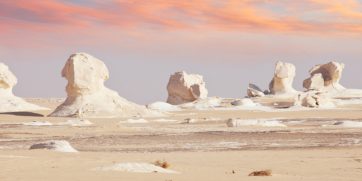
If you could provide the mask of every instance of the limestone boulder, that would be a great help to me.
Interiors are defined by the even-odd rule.
[[[296,69],[294,65],[289,63],[278,61],[275,68],[274,76],[272,80],[269,85],[269,89],[271,94],[275,95],[296,94],[297,92],[293,87],[293,81],[296,73]]]
[[[23,112],[39,110],[47,110],[47,108],[41,107],[27,102],[23,99],[14,95],[13,92],[13,87],[17,84],[17,80],[16,76],[12,73],[6,65],[2,63],[0,63],[0,112]]]
[[[317,65],[314,67],[309,71],[310,75],[310,77],[306,79],[303,83],[303,87],[307,89],[308,90],[332,90],[341,91],[346,89],[339,83],[339,82],[341,78],[343,70],[345,66],[343,63],[334,62],[330,62],[325,64]],[[322,87],[322,83],[323,81],[323,85]]]
[[[309,90],[323,90],[324,88],[324,81],[323,77],[321,73],[318,73],[313,75],[309,78],[304,80],[303,83],[303,87],[307,88]]]
[[[265,95],[265,94],[259,87],[254,84],[252,84],[250,83],[247,89],[247,93],[248,97],[264,97]]]
[[[199,99],[203,99],[207,98],[208,94],[208,90],[206,89],[206,85],[204,81],[202,76],[197,74],[188,74],[184,71],[180,72],[177,72],[170,76],[170,78],[167,87],[168,93],[168,97],[167,102],[171,104],[176,105],[185,103],[192,102]]]
[[[333,99],[332,99],[324,93],[322,92],[314,91],[310,91],[312,92],[307,92],[301,95],[300,96],[300,105],[304,107],[317,108],[334,108],[335,106]]]
[[[47,141],[33,144],[29,149],[32,150],[39,150],[37,149],[50,150],[59,152],[63,152],[74,153],[78,152],[77,150],[73,148],[69,142],[64,140],[49,140],[51,141]]]
[[[62,71],[62,75],[68,82],[66,87],[67,97],[64,103],[57,107],[49,116],[60,117],[131,117],[152,116],[157,115],[160,113],[148,110],[145,106],[141,106],[131,102],[119,96],[117,92],[105,87],[104,82],[109,79],[109,72],[105,64],[100,60],[86,53],[77,53],[70,56],[65,65]]]

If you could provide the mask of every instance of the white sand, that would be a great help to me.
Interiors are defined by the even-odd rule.
[[[149,121],[144,119],[128,119],[127,118],[126,123],[133,123],[137,124],[142,123],[149,123]],[[121,123],[123,123],[122,121]]]
[[[333,124],[335,126],[349,128],[362,128],[362,122],[356,121],[351,121],[345,120],[347,121],[338,121]]]
[[[52,126],[53,124],[47,121],[34,121],[30,122],[26,122],[22,123],[23,125],[28,126]]]
[[[88,120],[82,119],[71,119],[73,120],[68,120],[65,122],[58,123],[57,125],[62,125],[77,126],[89,126],[93,124],[93,123]]]
[[[160,102],[155,102],[147,105],[147,108],[152,110],[167,111],[179,111],[182,109],[177,106],[173,105],[172,105],[168,103],[159,101]]]
[[[126,172],[145,173],[160,173],[171,174],[180,173],[172,170],[161,168],[163,167],[155,166],[154,164],[146,163],[119,163],[109,166],[96,168],[96,170],[105,171],[121,171]]]
[[[281,123],[281,121],[275,120],[249,120],[235,119],[232,119],[228,120],[227,123],[226,123],[228,127],[235,127],[252,126],[270,127],[287,127],[286,125]]]

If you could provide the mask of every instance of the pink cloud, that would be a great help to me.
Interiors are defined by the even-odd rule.
[[[323,33],[330,32],[337,33],[341,32],[346,33],[356,33],[362,31],[362,18],[361,5],[358,1],[354,0],[339,1],[335,0],[316,0],[288,1],[283,3],[274,1],[262,0],[253,1],[249,0],[232,0],[216,2],[212,0],[198,0],[190,1],[168,0],[116,0],[106,3],[103,1],[94,1],[91,7],[80,4],[65,2],[58,0],[38,1],[20,0],[0,1],[0,11],[1,29],[7,29],[20,28],[40,30],[47,30],[60,27],[70,27],[75,28],[79,27],[112,26],[120,28],[136,28],[140,29],[147,28],[157,28],[177,30],[182,29],[191,29],[233,31],[255,31]],[[317,13],[312,20],[303,18],[307,13]],[[275,10],[272,6],[277,6],[286,11]],[[334,16],[339,18],[334,20]]]

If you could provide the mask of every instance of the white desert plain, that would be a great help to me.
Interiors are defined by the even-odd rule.
[[[278,181],[289,180],[328,181],[341,180],[362,181],[362,90],[345,88],[340,81],[345,64],[337,62],[330,62],[312,67],[303,84],[304,90],[297,90],[292,87],[297,68],[292,64],[280,61],[276,63],[274,75],[270,77],[271,81],[268,89],[264,90],[251,83],[247,88],[247,96],[240,98],[209,97],[206,83],[201,75],[189,74],[184,71],[176,72],[171,75],[167,85],[168,99],[146,105],[139,105],[123,98],[117,92],[106,87],[104,83],[111,74],[104,62],[86,53],[76,53],[69,57],[62,70],[62,75],[67,81],[65,99],[57,98],[20,98],[13,94],[12,89],[17,83],[17,78],[6,65],[0,64],[0,181],[79,180],[139,180],[160,181],[201,180],[273,180]]]

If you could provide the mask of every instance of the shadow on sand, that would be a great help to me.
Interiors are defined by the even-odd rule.
[[[24,116],[39,117],[46,117],[42,114],[30,112],[6,112],[4,113],[0,113],[1,114],[13,115],[18,116]]]

